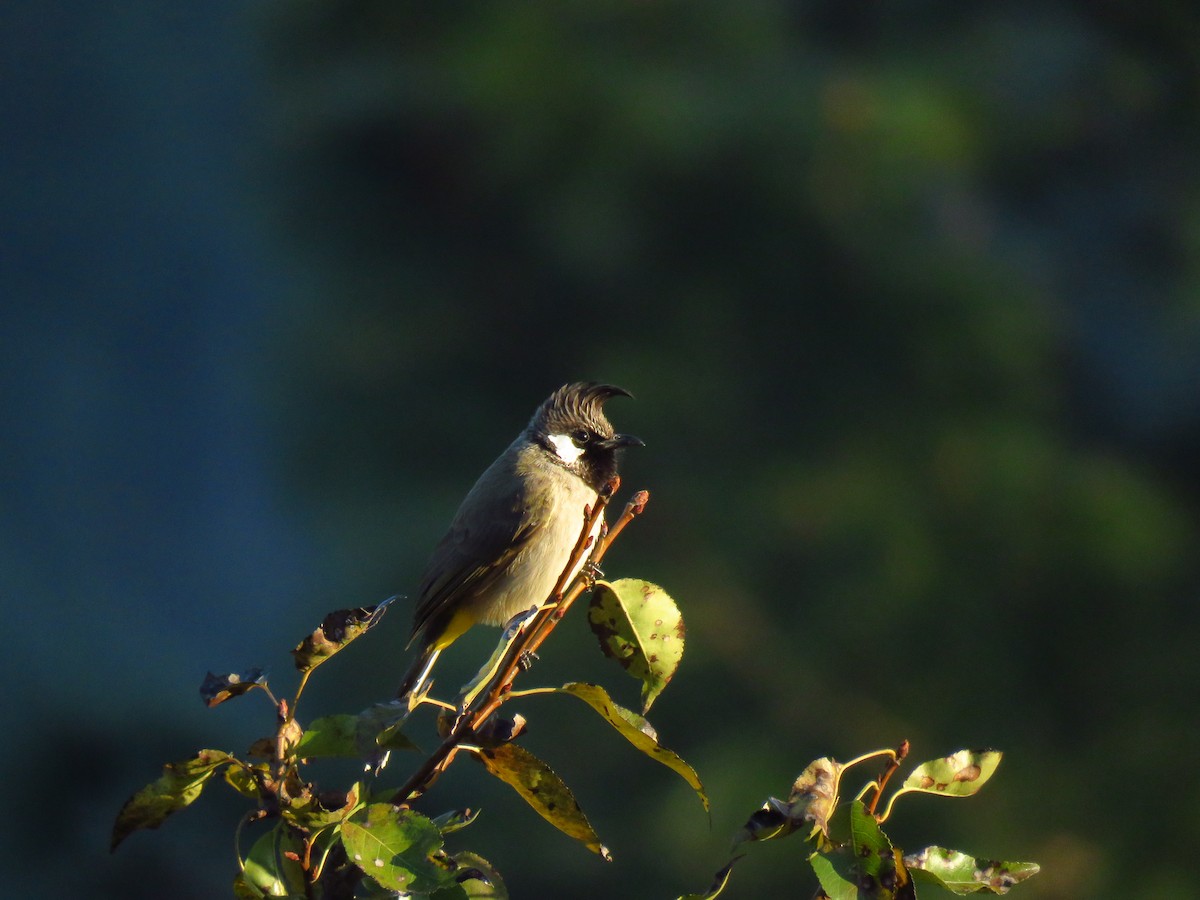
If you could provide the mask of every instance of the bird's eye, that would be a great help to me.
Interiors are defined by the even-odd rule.
[[[587,444],[591,436],[589,432],[583,429],[573,431],[571,436],[576,445],[581,446]]]

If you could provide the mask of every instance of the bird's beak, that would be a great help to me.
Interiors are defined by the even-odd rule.
[[[593,445],[605,450],[615,450],[633,446],[642,447],[646,446],[641,439],[631,435],[617,434],[612,438]]]

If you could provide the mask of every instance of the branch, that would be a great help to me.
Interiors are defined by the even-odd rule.
[[[505,652],[495,677],[486,692],[481,692],[459,717],[443,742],[415,772],[393,797],[394,806],[403,806],[420,796],[452,761],[460,744],[467,742],[492,714],[508,699],[513,681],[525,667],[524,661],[531,657],[547,638],[579,595],[592,586],[592,569],[597,566],[622,530],[644,510],[649,498],[648,492],[640,491],[632,498],[610,530],[595,543],[592,538],[593,530],[620,484],[619,478],[614,477],[602,488],[593,507],[585,507],[582,531],[547,603],[535,615],[529,626],[515,637]],[[591,550],[589,565],[578,565]]]

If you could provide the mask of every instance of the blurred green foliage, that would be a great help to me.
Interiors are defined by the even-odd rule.
[[[693,820],[675,786],[634,773],[639,790],[606,791],[628,760],[590,760],[593,820],[623,822],[610,869],[543,840],[529,847],[500,798],[490,805],[498,862],[517,895],[609,896],[631,884],[639,896],[665,896],[703,872],[750,801],[816,755],[911,737],[925,747],[1000,744],[1011,760],[981,820],[953,829],[957,840],[1043,863],[1028,897],[1166,896],[1191,880],[1177,864],[1200,834],[1177,773],[1192,770],[1179,686],[1196,683],[1196,471],[1173,455],[1195,425],[1196,399],[1162,386],[1195,374],[1200,203],[1196,159],[1199,14],[1179,4],[743,3],[444,4],[419,10],[383,2],[278,6],[265,21],[278,97],[280,217],[315,274],[297,345],[313,362],[295,379],[308,427],[295,442],[296,476],[328,505],[329,537],[360,562],[394,560],[394,583],[408,583],[456,498],[548,389],[570,378],[612,378],[640,396],[619,422],[650,445],[628,468],[627,487],[651,489],[653,509],[610,564],[662,581],[680,600],[689,628],[689,661],[659,708],[660,731],[696,765],[714,797],[713,832]],[[778,896],[790,877],[747,863],[730,896]],[[1175,399],[1170,424],[1147,430],[1133,383]],[[1112,778],[1127,778],[1131,758],[1157,761],[1114,803]],[[960,811],[928,810],[940,829]]]
[[[961,746],[1003,746],[1007,761],[995,784],[969,805],[914,803],[892,837],[906,847],[951,835],[956,847],[1039,861],[1043,872],[1020,890],[1029,898],[1186,896],[1192,888],[1191,849],[1200,837],[1190,709],[1200,677],[1196,614],[1200,348],[1200,12],[1172,0],[985,4],[924,0],[858,6],[828,2],[321,3],[263,4],[255,17],[271,79],[264,143],[250,157],[293,267],[291,320],[280,324],[278,399],[296,505],[316,522],[316,544],[338,574],[343,606],[410,590],[460,497],[551,388],[574,378],[611,379],[637,394],[615,423],[649,444],[626,464],[626,489],[649,488],[653,504],[605,565],[610,576],[636,573],[666,586],[688,624],[688,659],[655,708],[659,734],[700,772],[714,807],[711,830],[686,787],[617,747],[583,709],[532,731],[527,742],[570,783],[616,860],[603,866],[485,780],[455,771],[430,794],[444,808],[484,802],[470,844],[500,868],[514,896],[669,897],[698,885],[720,864],[745,813],[813,758],[911,739],[931,755]],[[312,715],[362,707],[387,695],[403,667],[400,603],[359,661],[332,665],[305,701]],[[726,897],[791,896],[802,867],[770,846],[740,865]],[[604,667],[580,619],[547,644],[538,676],[553,685]],[[298,598],[296,621],[271,626],[298,635],[329,601]],[[160,761],[192,748],[168,729],[145,752]],[[160,883],[174,870],[149,847],[142,866]]]

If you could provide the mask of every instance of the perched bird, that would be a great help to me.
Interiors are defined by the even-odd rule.
[[[402,696],[424,683],[439,653],[476,623],[500,627],[517,613],[547,602],[581,534],[585,506],[595,504],[600,488],[617,473],[617,453],[624,447],[645,445],[635,436],[617,434],[603,413],[603,404],[613,396],[633,397],[621,387],[581,381],[560,387],[540,405],[524,430],[482,474],[462,502],[449,529],[432,554],[421,583],[409,646],[420,648],[397,693]]]

